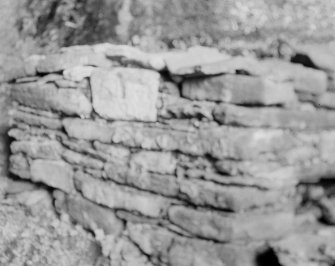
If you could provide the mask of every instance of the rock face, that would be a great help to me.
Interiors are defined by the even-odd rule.
[[[100,44],[92,46],[65,47],[59,54],[37,57],[34,76],[19,78],[12,84],[12,97],[15,109],[12,116],[10,170],[13,175],[26,181],[43,184],[53,191],[56,209],[60,212],[66,212],[72,220],[95,233],[102,245],[102,251],[115,265],[176,266],[228,265],[237,266],[256,265],[256,258],[271,243],[276,243],[296,229],[296,206],[300,196],[296,187],[300,183],[317,183],[323,178],[333,179],[335,171],[333,155],[335,151],[335,114],[327,86],[327,77],[323,71],[281,61],[230,57],[210,48],[198,47],[185,51],[151,54],[140,51],[133,47]],[[278,251],[281,261],[287,259]]]

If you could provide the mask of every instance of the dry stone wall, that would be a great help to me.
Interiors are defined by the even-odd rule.
[[[11,89],[14,106],[12,117],[13,123],[9,133],[11,140],[10,172],[17,177],[44,185],[53,191],[56,210],[70,214],[71,218],[93,232],[102,244],[104,254],[111,259],[112,265],[159,265],[185,266],[220,265],[236,266],[255,265],[257,256],[264,251],[268,242],[279,239],[294,231],[298,225],[295,213],[297,203],[296,188],[299,183],[317,183],[322,178],[332,178],[335,172],[335,102],[331,101],[335,96],[333,91],[328,90],[328,76],[324,71],[273,59],[258,60],[247,57],[232,57],[210,48],[195,47],[185,51],[175,51],[159,54],[148,54],[131,47],[108,44],[63,48],[60,53],[46,56],[33,56],[25,61],[29,66],[29,75],[15,80]]]

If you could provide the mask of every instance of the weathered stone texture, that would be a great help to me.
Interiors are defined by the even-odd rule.
[[[79,195],[67,195],[60,191],[54,191],[54,197],[56,201],[55,204],[58,210],[59,211],[63,211],[68,213],[72,219],[86,228],[93,231],[100,229],[102,229],[105,234],[118,236],[123,229],[123,225],[121,221],[117,219],[113,211],[107,208],[98,205],[83,198]]]
[[[319,217],[325,217],[333,223],[333,200],[329,199],[330,191],[320,193],[320,198],[312,198],[304,189],[333,183],[335,173],[335,116],[332,91],[328,91],[333,69],[325,58],[319,62],[313,58],[319,69],[273,59],[258,59],[244,56],[232,57],[211,48],[199,47],[186,50],[152,54],[131,47],[108,44],[64,48],[58,54],[34,57],[27,60],[23,76],[15,81],[12,90],[13,106],[11,131],[7,132],[12,141],[9,168],[12,175],[37,185],[42,184],[53,190],[57,211],[68,213],[72,220],[93,232],[101,244],[103,253],[113,265],[174,266],[255,266],[258,255],[271,245],[283,265],[292,265],[290,259],[297,257],[290,247],[283,249],[280,241],[299,227],[304,219],[315,222]],[[9,182],[2,182],[2,193],[20,191],[20,185],[14,190]],[[305,254],[301,261],[308,264],[311,259]],[[296,244],[295,240],[284,239],[282,243]],[[0,135],[6,126],[0,121]],[[306,218],[302,217],[306,208]]]
[[[47,184],[48,186],[62,190],[66,192],[70,192],[74,189],[73,184],[73,172],[72,167],[68,164],[64,162],[60,161],[56,161],[36,159],[37,160],[32,161],[30,168],[31,175],[31,179],[35,182],[41,182]]]
[[[92,107],[88,99],[78,90],[58,89],[53,85],[49,84],[45,84],[41,85],[37,83],[27,83],[21,84],[14,85],[11,92],[13,100],[27,106],[45,110],[50,110],[59,111],[63,112],[68,115],[77,115],[85,117],[89,116],[92,110]]]
[[[104,118],[115,120],[129,120],[152,121],[156,121],[156,106],[158,94],[159,80],[159,75],[153,71],[137,69],[116,68],[111,70],[99,69],[92,72],[91,82],[93,103],[93,107],[96,112]]]
[[[138,212],[146,216],[154,217],[158,217],[165,212],[169,204],[169,200],[165,199],[165,198],[148,193],[140,192],[136,193],[136,190],[129,188],[121,186],[116,185],[111,183],[106,184],[101,181],[95,180],[82,173],[76,172],[76,186],[82,193],[86,198],[113,209],[127,209]]]
[[[289,233],[293,226],[294,215],[293,212],[289,212],[267,213],[263,214],[255,213],[239,214],[235,215],[230,213],[201,211],[191,209],[180,206],[176,206],[169,209],[169,219],[175,224],[196,236],[206,239],[212,239],[223,242],[269,240],[279,238],[288,233]]]
[[[244,104],[248,105],[252,104],[265,105],[283,104],[296,101],[296,97],[292,86],[287,83],[276,83],[272,80],[263,78],[239,75],[224,75],[215,77],[203,78],[188,80],[183,83],[182,96],[194,100],[205,100],[219,102],[226,102],[236,104]]]
[[[335,113],[324,111],[313,111],[293,110],[278,108],[250,108],[224,104],[217,106],[214,111],[214,116],[216,120],[223,124],[242,126],[261,127],[284,128],[301,130],[308,129],[330,129],[335,127]]]

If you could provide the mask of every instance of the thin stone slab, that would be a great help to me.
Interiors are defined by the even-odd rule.
[[[92,111],[92,107],[90,102],[87,98],[82,92],[78,90],[68,89],[57,89],[56,85],[50,84],[40,84],[32,82],[32,83],[17,84],[12,87],[11,94],[13,100],[18,102],[24,105],[35,108],[45,110],[50,110],[59,111],[64,113],[68,115],[78,115],[84,117],[88,117]]]
[[[202,101],[205,100],[217,102],[225,102],[237,104],[245,104],[249,105],[253,104],[262,105],[266,105],[283,104],[297,101],[295,93],[292,85],[287,83],[277,83],[271,80],[262,78],[242,75],[228,75],[230,74],[213,77],[186,80],[183,84],[182,91],[182,96],[189,99]]]
[[[294,110],[273,107],[263,108],[254,107],[250,108],[239,106],[224,104],[216,106],[214,113],[215,120],[226,125],[232,125],[252,127],[263,127],[278,128],[302,130],[310,129],[314,130],[317,129],[330,129],[335,128],[335,112],[315,110],[314,111]]]
[[[181,206],[174,206],[169,209],[169,218],[171,222],[191,233],[193,236],[221,242],[231,242],[242,241],[246,242],[253,241],[278,239],[284,236],[292,230],[294,223],[294,215],[293,211],[284,211],[264,213],[249,213],[235,214],[213,211],[205,211],[197,210]]]
[[[174,51],[168,52],[162,55],[166,63],[168,71],[173,75],[184,76],[200,76],[214,74],[215,71],[207,71],[204,69],[208,65],[222,61],[231,58],[227,54],[221,53],[217,49],[199,46],[194,47],[190,48],[186,51]],[[223,73],[221,69],[219,73]]]

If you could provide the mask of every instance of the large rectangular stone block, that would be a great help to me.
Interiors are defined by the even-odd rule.
[[[106,119],[117,120],[128,120],[151,121],[156,121],[157,115],[156,105],[158,96],[159,80],[159,74],[153,71],[140,69],[120,68],[115,68],[111,69],[98,69],[93,72],[91,78],[91,85],[94,110],[102,117]]]

